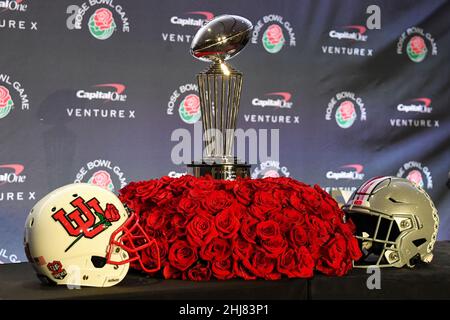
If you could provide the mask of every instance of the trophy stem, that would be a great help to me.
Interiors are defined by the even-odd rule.
[[[205,174],[208,170],[207,164],[215,164],[214,171],[219,178],[224,178],[224,171],[227,171],[226,177],[239,176],[249,176],[249,166],[244,163],[240,162],[233,156],[234,152],[233,150],[234,134],[237,122],[237,117],[239,108],[243,78],[241,73],[222,61],[214,61],[208,70],[202,72],[197,75],[203,128],[204,144],[204,156],[200,169],[193,171],[201,175]],[[190,167],[195,166],[193,163]],[[239,165],[239,167],[232,167]]]

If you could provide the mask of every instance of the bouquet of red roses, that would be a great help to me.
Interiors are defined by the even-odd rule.
[[[178,178],[164,178],[138,182],[132,182],[120,191],[120,199],[138,214],[143,230],[157,240],[163,277],[167,279],[182,279],[199,280],[240,278],[247,279],[262,278],[272,280],[288,277],[312,278],[314,270],[330,275],[344,275],[352,266],[352,261],[362,256],[357,241],[353,236],[354,227],[351,221],[343,222],[344,214],[332,197],[317,185],[313,187],[290,178],[238,179],[234,181],[216,180],[209,177],[196,178],[188,175]],[[151,268],[157,264],[156,248],[149,247],[143,254],[145,266]],[[131,264],[135,268],[140,269],[140,264]]]

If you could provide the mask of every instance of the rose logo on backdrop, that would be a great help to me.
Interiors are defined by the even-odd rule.
[[[120,213],[115,205],[108,203],[103,210],[98,199],[94,197],[87,201],[82,197],[74,194],[75,199],[69,203],[75,209],[68,214],[63,207],[58,210],[54,209],[54,213],[51,218],[60,223],[63,228],[70,236],[76,238],[68,246],[65,250],[65,253],[82,238],[92,239],[112,225],[112,223],[120,219]]]
[[[9,114],[12,109],[14,104],[9,91],[6,87],[0,85],[0,119],[4,118],[5,117]]]
[[[181,120],[185,123],[190,124],[194,124],[200,120],[201,116],[200,100],[198,94],[198,85],[193,83],[189,83],[181,85],[172,92],[169,98],[166,111],[167,115],[172,116],[175,114],[174,109],[178,108],[178,113]]]
[[[423,179],[422,174],[419,170],[413,169],[415,170],[411,170],[406,177],[406,179],[407,179],[416,185],[421,187],[422,188],[424,187],[424,183]]]
[[[397,173],[397,177],[402,177],[407,179],[416,185],[422,188],[431,189],[433,188],[433,182],[431,173],[428,167],[419,162],[415,161],[410,161],[403,164],[400,168]]]
[[[110,191],[114,191],[114,186],[112,182],[110,174],[107,171],[103,170],[98,170],[100,171],[96,171],[88,181],[88,183],[101,187]]]
[[[11,112],[17,109],[24,111],[28,111],[30,107],[30,102],[24,88],[21,83],[12,79],[9,75],[5,74],[0,74],[0,120],[13,113]]]
[[[101,8],[96,10],[94,14],[92,14],[88,22],[89,28],[91,35],[100,40],[106,40],[112,35],[116,28],[116,25],[111,11],[105,8]]]
[[[416,62],[420,62],[424,60],[427,54],[428,50],[425,43],[424,39],[420,36],[414,36],[408,41],[407,48],[407,52],[408,56],[412,61]]]
[[[335,116],[337,124],[342,128],[348,128],[352,126],[357,117],[356,111],[353,102],[348,100],[345,100],[340,104],[336,111]]]
[[[255,24],[252,32],[251,43],[254,44],[258,44],[260,40],[264,48],[268,53],[274,54],[280,52],[283,47],[287,46],[292,47],[296,46],[296,37],[292,26],[290,22],[285,20],[282,16],[274,14],[270,14],[261,18]],[[262,36],[259,35],[263,29]]]
[[[332,98],[328,104],[326,111],[325,120],[332,120],[333,116],[333,109],[337,106],[335,113],[334,118],[337,124],[341,128],[346,129],[351,127],[355,122],[358,118],[358,114],[357,107],[360,113],[359,121],[367,121],[367,116],[366,109],[362,99],[352,92],[345,91],[338,93]]]
[[[426,33],[422,28],[416,27],[409,27],[406,31],[402,33],[397,43],[397,54],[401,55],[406,52],[406,54],[410,60],[416,63],[419,63],[423,61],[429,56],[435,56],[438,54],[437,45],[434,38],[430,33]]]
[[[75,183],[85,182],[90,183],[111,191],[116,191],[122,188],[127,184],[127,180],[124,173],[119,166],[115,165],[109,160],[101,159],[90,161],[84,166],[80,169],[76,176]]]
[[[261,178],[268,178],[273,177],[271,178],[284,177],[288,177],[290,176],[290,172],[288,171],[287,167],[283,166],[280,165],[280,162],[272,160],[268,160],[260,163],[260,165],[255,168],[251,175],[252,179]]]
[[[285,44],[285,40],[282,29],[279,25],[275,24],[271,24],[266,30],[263,35],[263,45],[266,50],[270,53],[276,53],[280,51],[284,45]]]
[[[198,95],[194,94],[190,94],[184,98],[180,104],[179,111],[180,116],[183,121],[187,123],[192,124],[196,122],[201,118],[200,101]]]
[[[89,32],[95,39],[102,40],[110,39],[113,34],[119,32],[126,33],[130,32],[130,24],[129,19],[122,5],[115,0],[90,0],[78,5],[74,4],[67,7],[66,13],[69,15],[66,21],[66,25],[69,30],[82,30],[83,26],[87,26]],[[89,18],[87,22],[83,23],[83,19],[86,14],[88,14]]]

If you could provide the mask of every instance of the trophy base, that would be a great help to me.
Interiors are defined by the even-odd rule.
[[[200,163],[194,163],[187,165],[188,169],[192,175],[196,177],[200,177],[208,175],[215,179],[230,180],[234,180],[239,177],[244,178],[250,177],[250,171],[251,165],[244,163],[237,163],[239,162],[231,163],[218,163],[208,164],[204,162]]]

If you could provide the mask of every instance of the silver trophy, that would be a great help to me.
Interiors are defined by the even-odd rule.
[[[242,162],[234,156],[233,148],[234,134],[239,107],[242,85],[242,74],[225,62],[239,53],[245,46],[249,40],[253,26],[250,21],[242,17],[234,15],[222,15],[215,18],[199,29],[192,41],[190,50],[192,55],[200,60],[212,63],[209,69],[197,75],[204,140],[204,154],[201,162],[194,162],[188,166],[196,177],[210,174],[213,178],[230,180],[239,177],[250,177],[250,165]]]

